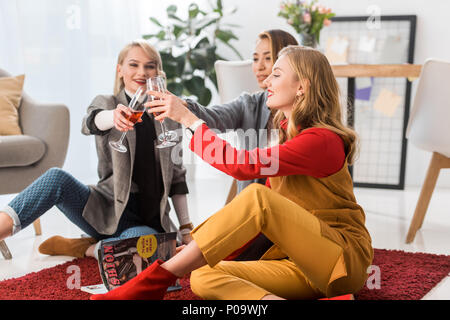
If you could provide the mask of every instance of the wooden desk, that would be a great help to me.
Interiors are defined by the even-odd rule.
[[[332,65],[332,69],[336,77],[356,78],[357,77],[396,77],[411,78],[415,78],[419,77],[421,70],[422,65],[404,64],[391,64],[379,65],[357,64],[351,64],[347,65]]]
[[[408,79],[406,84],[405,103],[403,122],[402,142],[401,161],[399,185],[376,184],[370,183],[356,183],[353,185],[360,187],[384,188],[393,189],[404,189],[405,172],[406,162],[406,146],[407,146],[405,134],[409,116],[409,111],[411,96],[411,81],[420,76],[422,66],[413,64],[382,64],[378,65],[362,64],[350,64],[346,65],[331,65],[336,78],[342,77],[347,79],[347,126],[354,128],[355,102],[355,78],[359,77],[402,78]],[[351,174],[352,172],[352,167],[349,167]]]

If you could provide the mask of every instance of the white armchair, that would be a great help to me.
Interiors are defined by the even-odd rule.
[[[51,167],[63,167],[68,147],[70,127],[69,110],[64,104],[44,104],[36,101],[23,92],[19,110],[19,124],[24,135],[2,136],[0,146],[0,194],[11,194],[20,192]],[[4,241],[0,241],[0,251],[6,259],[11,259],[11,255]],[[41,226],[38,218],[34,223],[36,236],[41,234]],[[0,77],[10,77],[9,73],[0,68]]]
[[[406,239],[406,243],[410,243],[414,240],[417,230],[421,228],[433,192],[441,169],[450,167],[450,92],[448,82],[450,78],[450,62],[439,61],[434,59],[429,59],[424,63],[419,80],[407,129],[406,136],[413,144],[419,148],[433,153],[415,210]]]
[[[252,69],[252,60],[238,61],[229,61],[217,60],[215,63],[215,68],[217,79],[219,96],[220,94],[221,103],[225,103],[239,96],[243,92],[247,92],[251,93],[262,90],[259,87]]]

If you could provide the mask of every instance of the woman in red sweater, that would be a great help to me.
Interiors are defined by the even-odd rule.
[[[277,110],[273,126],[279,130],[279,145],[267,149],[237,150],[221,139],[172,95],[149,92],[162,99],[148,103],[151,112],[160,113],[155,119],[170,118],[181,123],[193,132],[189,148],[214,167],[238,179],[245,180],[263,177],[269,177],[266,186],[251,184],[232,201],[192,231],[193,241],[167,262],[157,261],[139,275],[122,286],[104,295],[93,295],[91,299],[161,299],[169,286],[179,277],[191,272],[191,287],[196,294],[205,299],[314,299],[358,292],[367,278],[366,270],[373,258],[370,235],[364,225],[365,219],[364,211],[356,202],[351,178],[347,166],[353,162],[356,146],[356,133],[342,125],[339,98],[339,90],[331,68],[325,56],[316,50],[299,46],[290,46],[281,51],[270,76],[266,79],[269,94],[266,105]],[[232,257],[245,248],[261,232],[274,244],[258,261],[229,261]]]

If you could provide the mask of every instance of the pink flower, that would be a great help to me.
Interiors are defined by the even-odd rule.
[[[303,20],[304,22],[309,24],[311,21],[311,15],[308,13],[304,13],[303,16]]]
[[[325,27],[326,26],[328,26],[333,22],[329,19],[324,19],[323,23]]]
[[[293,23],[293,19],[288,19],[287,22],[288,24],[292,25]]]

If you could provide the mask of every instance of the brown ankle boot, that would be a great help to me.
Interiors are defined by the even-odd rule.
[[[89,246],[97,242],[94,238],[78,238],[72,239],[59,236],[53,236],[45,241],[40,245],[38,249],[40,253],[50,255],[59,255],[70,256],[80,258],[85,257],[85,253]]]

